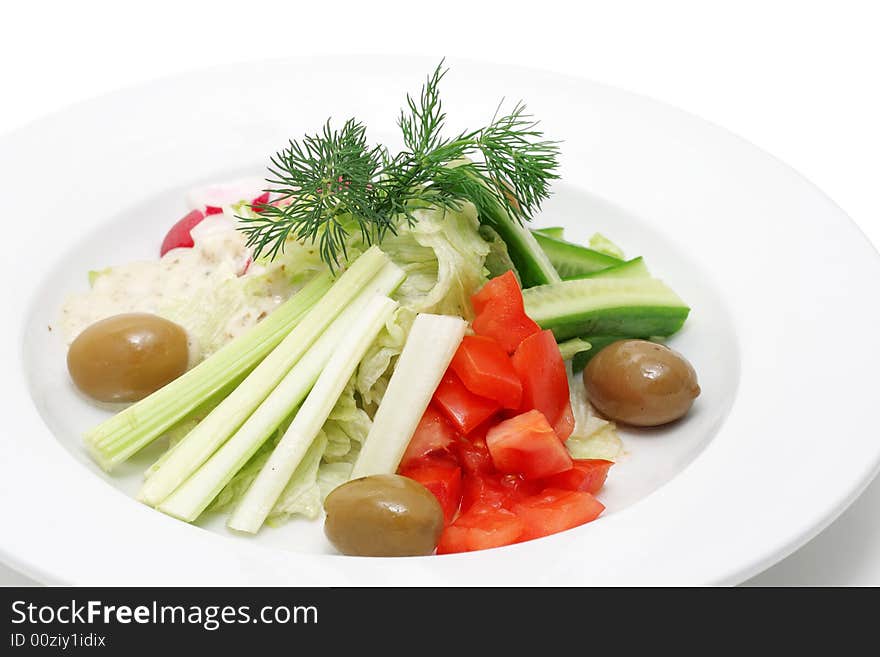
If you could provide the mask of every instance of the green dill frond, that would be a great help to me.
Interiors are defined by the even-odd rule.
[[[346,258],[346,247],[353,228],[367,244],[377,243],[401,221],[414,221],[415,208],[431,206],[456,210],[466,201],[473,202],[481,213],[500,207],[520,222],[530,220],[550,193],[550,182],[558,177],[558,142],[545,140],[537,122],[520,102],[508,113],[494,116],[487,126],[446,139],[442,133],[446,118],[438,88],[447,71],[442,60],[425,82],[417,99],[408,94],[398,120],[405,148],[392,156],[384,146],[368,146],[365,126],[351,118],[337,132],[328,121],[321,132],[294,142],[271,158],[267,183],[274,203],[262,209],[256,217],[243,218],[243,229],[257,256],[275,257],[289,237],[318,244],[322,259],[333,268]]]

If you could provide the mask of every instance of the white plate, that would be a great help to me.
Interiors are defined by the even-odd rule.
[[[563,179],[539,222],[564,226],[577,239],[599,229],[645,260],[692,305],[691,319],[673,344],[693,360],[704,392],[688,420],[661,431],[624,434],[628,455],[613,469],[604,496],[609,512],[594,523],[545,539],[481,553],[406,559],[347,558],[331,554],[318,523],[294,522],[250,540],[230,535],[216,519],[194,528],[153,511],[129,498],[146,455],[112,478],[101,473],[82,452],[79,434],[104,415],[75,394],[66,376],[61,337],[50,330],[65,294],[86,286],[86,271],[138,257],[153,257],[164,231],[184,210],[184,190],[196,184],[260,171],[268,156],[293,136],[318,129],[329,114],[340,121],[354,114],[367,123],[371,139],[396,143],[394,121],[405,91],[415,91],[435,62],[421,58],[306,58],[244,65],[173,78],[96,99],[36,123],[0,141],[7,249],[1,262],[7,306],[0,347],[5,370],[0,458],[1,549],[3,560],[37,578],[50,583],[346,585],[425,584],[729,584],[741,581],[782,558],[820,531],[860,493],[880,466],[880,448],[873,420],[880,352],[873,338],[880,321],[877,299],[880,259],[849,219],[827,198],[783,164],[717,127],[647,99],[584,81],[532,71],[453,61],[442,91],[452,131],[488,120],[501,96],[526,99],[550,136],[564,139]]]

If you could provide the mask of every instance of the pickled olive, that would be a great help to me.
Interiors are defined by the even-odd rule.
[[[598,411],[610,419],[636,426],[655,426],[671,422],[685,415],[700,392],[695,371],[685,358],[668,347],[643,340],[622,340],[608,345],[591,359],[584,371],[583,378],[588,398]]]
[[[161,317],[144,313],[132,313],[113,316],[89,325],[70,345],[67,357],[68,370],[76,386],[86,395],[101,402],[130,402],[140,400],[184,373],[188,364],[187,334],[182,327]]]
[[[325,535],[339,551],[347,555],[384,557],[428,555],[433,553],[445,524],[441,506],[433,494],[417,481],[398,475],[373,475],[352,480],[334,489],[325,500]]]

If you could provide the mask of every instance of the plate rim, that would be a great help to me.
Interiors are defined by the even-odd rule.
[[[838,217],[846,220],[873,252],[873,263],[875,267],[880,256],[863,231],[837,204],[806,178],[774,156],[749,141],[695,115],[648,97],[567,74],[563,74],[527,67],[504,66],[471,60],[457,59],[451,61],[454,67],[495,67],[558,80],[566,80],[584,88],[602,89],[613,95],[623,95],[638,102],[661,107],[682,116],[689,122],[695,122],[739,141],[754,153],[794,176],[800,185],[805,184],[834,210]],[[741,582],[784,558],[818,534],[830,524],[861,494],[880,470],[880,451],[876,452],[874,462],[864,469],[858,481],[853,482],[846,495],[827,507],[821,517],[805,531],[784,541],[782,548],[778,544],[768,553],[745,568],[741,567],[717,578],[713,583],[729,584]],[[17,136],[27,133],[89,106],[130,93],[138,93],[177,81],[203,76],[207,73],[233,69],[247,69],[265,62],[247,62],[239,64],[212,67],[167,77],[141,84],[137,84],[71,105],[54,113],[31,122],[20,128],[0,136],[0,143],[11,143]],[[0,539],[0,558],[15,568],[44,582],[58,580],[57,576],[8,549],[6,543]],[[314,60],[345,62],[349,55],[307,56],[269,60],[273,62],[293,62],[299,66]],[[395,56],[367,56],[374,65],[380,61],[394,67]],[[61,447],[62,452],[76,464],[74,457]],[[423,62],[431,62],[430,57],[411,58]],[[702,458],[702,454],[687,467],[692,468]],[[553,537],[548,543],[556,543],[559,537]],[[666,488],[667,484],[650,496]]]

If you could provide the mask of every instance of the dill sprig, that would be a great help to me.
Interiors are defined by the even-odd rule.
[[[517,103],[510,112],[501,114],[501,105],[487,126],[448,138],[443,135],[446,119],[438,88],[447,71],[441,62],[423,85],[417,99],[408,94],[398,121],[405,148],[392,156],[384,146],[369,146],[364,125],[352,118],[336,131],[328,121],[321,133],[290,141],[287,147],[271,158],[267,189],[278,203],[262,207],[256,216],[242,217],[244,231],[257,256],[275,257],[289,237],[318,244],[322,259],[334,268],[346,257],[346,246],[353,231],[359,231],[365,244],[380,243],[387,232],[395,232],[399,221],[415,222],[414,209],[431,206],[456,210],[467,200],[475,204],[480,214],[501,207],[519,222],[529,221],[550,193],[550,182],[557,178],[558,144],[544,139],[543,134],[523,103]]]

